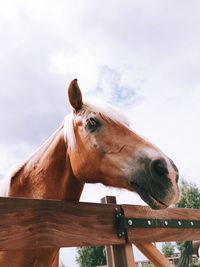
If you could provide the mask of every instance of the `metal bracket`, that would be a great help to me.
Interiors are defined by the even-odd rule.
[[[125,218],[121,211],[121,209],[120,211],[117,207],[116,209],[115,212],[115,218],[117,233],[118,237],[123,238],[125,237],[125,233],[126,227]]]
[[[123,215],[121,211],[117,209],[115,213],[115,217],[117,233],[118,237],[123,238],[125,237],[125,233],[127,229],[132,228],[182,228],[200,228],[200,220],[190,220],[162,219],[164,220],[158,219],[137,218],[127,218]]]

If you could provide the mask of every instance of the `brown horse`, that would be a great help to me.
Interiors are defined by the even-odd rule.
[[[18,168],[13,172],[4,189],[4,195],[14,197],[40,198],[79,201],[83,188],[85,183],[102,183],[106,185],[137,192],[145,202],[153,208],[158,209],[165,208],[176,202],[178,195],[177,181],[178,179],[178,171],[171,159],[170,159],[156,147],[138,135],[131,129],[125,116],[113,107],[107,104],[102,105],[94,102],[83,102],[81,92],[76,79],[71,82],[68,91],[69,101],[74,111],[65,118],[64,122],[58,130],[33,154]],[[58,249],[38,249],[37,250],[15,251],[10,251],[0,252],[0,266],[19,267],[37,266],[38,267],[53,267],[58,266],[58,257],[59,253]]]

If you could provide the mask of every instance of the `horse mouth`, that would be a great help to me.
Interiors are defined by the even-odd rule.
[[[136,183],[135,182],[131,182],[131,187],[137,192],[144,202],[145,202],[153,209],[165,209],[169,206],[166,204],[162,201],[156,197],[151,193],[146,190],[142,187]]]

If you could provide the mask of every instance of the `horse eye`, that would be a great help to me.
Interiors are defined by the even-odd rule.
[[[90,118],[87,120],[86,129],[88,130],[92,132],[93,132],[100,126],[100,122],[95,118]]]

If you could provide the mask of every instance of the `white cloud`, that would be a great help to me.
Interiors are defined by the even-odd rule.
[[[1,165],[0,171],[0,175],[3,176],[7,173],[15,166],[21,162],[31,153],[32,153],[35,148],[35,147],[29,144],[24,142],[21,142],[16,144],[12,144],[12,146],[5,145],[1,143],[0,146],[0,167]]]

